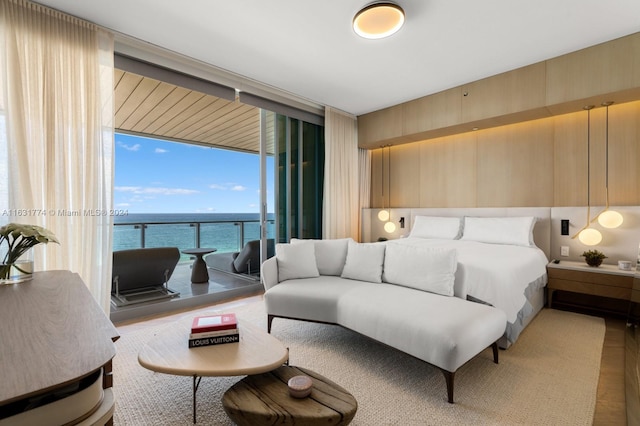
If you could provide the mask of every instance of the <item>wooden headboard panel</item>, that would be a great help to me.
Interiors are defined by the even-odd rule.
[[[544,252],[548,259],[550,259],[551,247],[551,208],[545,207],[511,207],[507,208],[390,208],[391,219],[396,225],[396,232],[389,234],[384,229],[384,223],[377,219],[378,212],[382,209],[362,209],[362,242],[376,241],[381,237],[392,239],[400,238],[409,235],[415,217],[420,215],[427,216],[460,217],[468,216],[481,217],[502,217],[535,216],[537,221],[533,231],[535,244]],[[405,227],[401,229],[399,221],[404,218]]]

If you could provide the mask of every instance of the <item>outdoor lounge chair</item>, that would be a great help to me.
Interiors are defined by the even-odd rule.
[[[149,301],[176,297],[180,294],[168,288],[168,282],[180,258],[180,250],[176,247],[162,247],[160,248],[148,248],[113,251],[112,288],[112,302],[117,306],[122,306]]]
[[[261,261],[260,256],[260,240],[253,240],[246,243],[241,252],[213,253],[205,257],[205,261],[210,268],[225,272],[240,274],[244,274],[255,275],[259,273]],[[274,254],[274,239],[267,239],[267,257],[272,257]]]

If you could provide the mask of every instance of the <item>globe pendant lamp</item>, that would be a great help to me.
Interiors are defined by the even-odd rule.
[[[602,240],[602,234],[597,230],[589,227],[591,222],[590,211],[590,112],[593,107],[593,105],[583,107],[588,112],[587,139],[587,220],[585,226],[576,234],[572,238],[578,237],[579,241],[586,245],[591,246],[599,244]]]
[[[606,160],[605,187],[605,191],[606,203],[605,208],[597,217],[598,223],[605,228],[618,228],[623,222],[623,217],[620,213],[609,208],[609,193],[608,189],[609,167],[609,106],[614,102],[606,102],[601,105],[606,106],[606,149],[605,156]]]

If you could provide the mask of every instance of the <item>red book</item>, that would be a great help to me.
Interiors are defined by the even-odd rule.
[[[228,330],[237,328],[237,320],[234,313],[227,313],[225,314],[194,317],[191,329],[191,333],[200,333],[223,330]]]

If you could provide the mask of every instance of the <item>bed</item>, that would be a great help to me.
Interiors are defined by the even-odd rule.
[[[392,242],[405,245],[438,248],[456,248],[458,264],[455,279],[455,296],[481,303],[489,304],[505,312],[508,322],[505,334],[499,343],[500,347],[507,348],[515,342],[522,331],[544,306],[544,292],[547,281],[546,266],[548,262],[548,252],[544,251],[549,219],[544,209],[509,209],[508,216],[496,216],[507,212],[491,209],[464,209],[463,216],[429,216],[428,214],[442,214],[444,211],[426,212],[424,208],[406,212],[410,219],[411,228]],[[543,244],[543,249],[536,244],[535,235]],[[462,212],[448,210],[449,214]],[[536,215],[517,216],[528,213]]]

